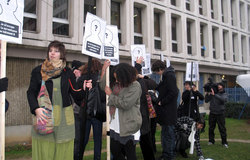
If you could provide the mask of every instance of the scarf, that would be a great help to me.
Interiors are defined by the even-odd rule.
[[[54,61],[54,60],[49,61],[47,58],[43,63],[41,69],[42,80],[46,81],[51,78],[54,77],[55,77],[61,74],[62,68],[63,70],[66,66],[66,62],[62,61],[63,60],[58,60]]]

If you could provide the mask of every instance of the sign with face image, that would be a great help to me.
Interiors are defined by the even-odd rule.
[[[106,21],[88,12],[86,18],[85,33],[83,37],[83,40],[82,53],[87,55],[93,57],[100,59],[102,58],[102,54],[104,49],[104,43],[106,27]]]
[[[191,71],[193,68],[192,75],[192,81],[199,81],[199,66],[198,62],[194,62],[192,63],[190,62],[186,64],[186,75],[185,80],[187,81],[191,81]],[[193,63],[193,67],[192,65]]]
[[[152,54],[148,53],[147,52],[145,62],[147,67],[143,67],[142,70],[142,75],[148,75],[152,74],[151,67],[151,55]]]
[[[24,0],[1,0],[0,3],[0,40],[5,40],[3,41],[18,43],[22,43],[23,22],[24,2]]]
[[[119,45],[118,34],[118,30],[117,26],[108,25],[106,26],[105,41],[104,46],[104,50],[102,58],[105,59],[109,59],[111,63],[111,65],[115,65],[119,64]]]
[[[131,54],[132,66],[135,66],[136,62],[137,59],[141,57],[143,57],[144,60],[142,64],[142,67],[147,67],[145,62],[146,58],[146,52],[145,45],[131,45]]]

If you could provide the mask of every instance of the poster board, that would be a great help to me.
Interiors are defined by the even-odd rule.
[[[191,81],[191,73],[192,63],[193,65],[193,70],[192,79],[193,83],[195,81],[199,81],[199,66],[198,62],[190,62],[186,64],[186,73],[185,80],[187,81]]]
[[[83,38],[82,53],[95,58],[102,59],[102,53],[103,55],[105,37],[106,25],[106,21],[105,21],[97,16],[92,14],[88,12],[86,18],[85,32]]]
[[[170,67],[171,64],[169,58],[166,58],[166,66],[167,68]]]
[[[146,57],[145,62],[147,67],[142,67],[142,75],[148,75],[152,74],[151,67],[151,54],[150,53],[146,53]]]
[[[146,58],[146,52],[145,45],[131,45],[131,60],[132,66],[135,66],[136,61],[139,57],[143,57],[144,60],[142,64],[142,67],[147,67],[145,62]]]
[[[0,40],[16,43],[22,44],[23,22],[24,4],[24,0],[1,0],[0,3]]]
[[[102,59],[109,59],[111,63],[112,66],[119,64],[119,45],[118,34],[118,30],[117,26],[109,25],[106,26],[105,39],[104,46],[104,50],[103,54]]]

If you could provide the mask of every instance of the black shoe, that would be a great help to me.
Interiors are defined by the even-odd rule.
[[[182,152],[180,152],[180,153],[183,158],[188,158],[188,156],[186,152],[184,151]]]

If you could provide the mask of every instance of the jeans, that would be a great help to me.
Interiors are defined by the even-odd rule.
[[[175,152],[174,154],[175,146],[175,130],[174,132],[175,126],[173,125],[162,125],[161,139],[162,143],[162,150],[163,148],[162,154],[162,158],[169,160],[173,160],[175,157]]]
[[[95,118],[90,118],[92,119],[87,119],[86,124],[86,129],[84,143],[84,148],[85,148],[88,142],[89,138],[90,131],[91,129],[91,124],[93,128],[94,149],[94,160],[101,160],[101,156],[102,142],[102,124],[103,124],[102,122]]]
[[[227,144],[227,137],[225,125],[225,118],[224,114],[220,114],[218,115],[210,113],[209,118],[209,142],[214,143],[215,143],[214,136],[215,138],[214,130],[216,127],[216,122],[218,125],[219,131],[221,136],[222,142],[222,144]]]

